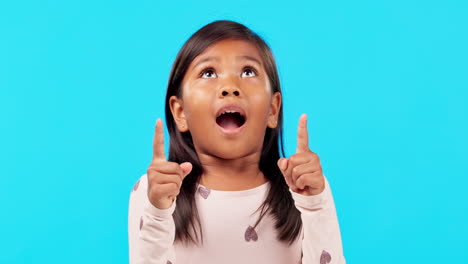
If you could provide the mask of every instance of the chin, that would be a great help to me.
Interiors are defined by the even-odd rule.
[[[222,147],[216,149],[215,154],[216,157],[227,160],[234,160],[244,158],[252,155],[256,153],[260,153],[260,150],[256,151],[252,149],[247,146],[240,146],[242,145],[237,143],[235,147],[231,146],[234,144],[230,144],[227,146],[220,146]]]

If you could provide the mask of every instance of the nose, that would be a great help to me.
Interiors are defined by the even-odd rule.
[[[237,97],[240,96],[240,91],[238,87],[236,86],[223,86],[219,91],[219,97],[225,97],[229,95],[233,95]]]
[[[219,96],[220,98],[225,97],[231,95],[238,97],[241,95],[239,87],[234,80],[229,80],[231,81],[226,81],[219,90]]]
[[[229,88],[223,88],[221,93],[222,97],[224,97],[230,94],[230,93],[236,96],[239,96],[240,94],[239,90],[236,88],[231,89]]]

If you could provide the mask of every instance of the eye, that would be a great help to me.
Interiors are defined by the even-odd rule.
[[[200,74],[200,77],[203,78],[216,78],[217,76],[214,70],[215,69],[209,68],[208,69],[204,69]]]
[[[252,77],[257,76],[257,72],[256,71],[253,67],[249,66],[247,68],[246,66],[243,70],[241,77]]]

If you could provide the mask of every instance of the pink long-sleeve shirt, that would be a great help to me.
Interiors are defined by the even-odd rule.
[[[255,188],[241,191],[225,191],[211,190],[199,184],[197,188],[196,202],[199,213],[204,239],[202,246],[188,246],[174,241],[175,235],[175,226],[172,215],[177,205],[177,198],[169,209],[158,209],[150,203],[147,194],[148,179],[145,173],[136,183],[131,192],[129,204],[128,226],[129,244],[129,259],[131,264],[149,263],[154,264],[254,264],[288,264],[292,263],[313,264],[345,264],[339,227],[332,193],[328,182],[325,177],[325,188],[322,193],[312,196],[304,196],[291,191],[296,207],[300,212],[303,225],[299,239],[291,245],[277,240],[274,220],[268,213],[254,230],[253,227],[260,213],[254,213],[264,200],[270,187],[269,182]]]

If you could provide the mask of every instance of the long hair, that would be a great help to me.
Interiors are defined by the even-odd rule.
[[[249,41],[257,47],[262,57],[273,94],[281,91],[279,79],[275,61],[270,49],[263,39],[244,25],[232,21],[220,20],[206,25],[193,34],[185,43],[179,52],[172,67],[168,83],[165,103],[165,114],[167,127],[170,137],[169,160],[177,163],[190,162],[193,166],[192,171],[187,175],[182,184],[177,199],[177,205],[173,216],[176,229],[175,240],[186,243],[192,242],[196,244],[201,241],[203,243],[203,234],[195,201],[196,187],[203,170],[197,155],[190,132],[180,132],[177,128],[170,109],[169,100],[171,96],[182,97],[182,81],[192,61],[206,49],[217,42],[228,39]],[[271,184],[267,197],[257,211],[260,210],[260,215],[254,227],[258,225],[263,217],[268,213],[275,219],[275,225],[278,240],[292,244],[299,236],[302,225],[300,213],[296,208],[287,184],[277,164],[280,154],[284,157],[284,149],[282,133],[283,117],[282,105],[280,106],[277,127],[273,129],[267,127],[262,148],[259,164],[259,168],[267,178]]]

